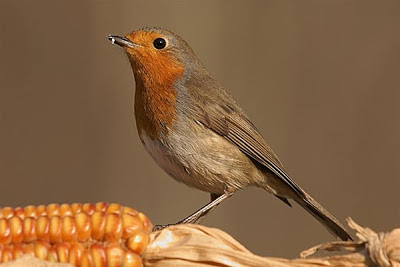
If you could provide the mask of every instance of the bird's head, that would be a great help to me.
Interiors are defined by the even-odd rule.
[[[147,77],[156,83],[165,83],[166,80],[175,79],[192,70],[202,68],[201,64],[191,47],[182,38],[170,31],[162,28],[150,27],[134,31],[124,36],[108,35],[107,37],[111,42],[124,48],[130,60],[136,79],[140,78],[142,79]]]

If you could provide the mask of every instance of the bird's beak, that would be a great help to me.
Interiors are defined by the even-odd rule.
[[[115,35],[113,35],[109,34],[107,37],[108,40],[112,42],[112,44],[115,44],[120,46],[124,48],[128,47],[133,48],[140,46],[138,44],[131,42],[128,38]]]

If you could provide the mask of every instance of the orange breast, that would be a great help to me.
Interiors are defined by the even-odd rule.
[[[164,52],[143,50],[145,51],[138,51],[135,56],[137,60],[131,60],[136,82],[135,103],[135,114],[137,126],[139,131],[144,130],[149,137],[154,138],[162,134],[168,134],[168,131],[172,126],[176,117],[176,102],[177,92],[174,86],[175,82],[182,76],[184,70],[183,66],[174,61],[167,51]]]

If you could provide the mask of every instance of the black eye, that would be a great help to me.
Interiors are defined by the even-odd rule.
[[[157,49],[161,49],[165,48],[166,44],[166,43],[165,39],[161,38],[158,38],[154,40],[153,43],[154,47]]]

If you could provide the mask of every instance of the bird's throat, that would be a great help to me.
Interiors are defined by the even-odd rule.
[[[134,74],[136,83],[135,102],[135,115],[137,126],[139,131],[144,130],[150,138],[156,137],[162,134],[167,134],[173,123],[176,117],[176,103],[177,93],[174,87],[177,80],[182,77],[184,71],[184,67],[171,57],[173,56],[166,52],[159,52],[148,50],[139,49],[132,54],[128,53],[130,61]]]
[[[143,130],[151,138],[156,138],[161,135],[167,135],[173,124],[176,117],[176,103],[177,93],[174,84],[179,75],[160,76],[156,77],[152,75],[135,73],[136,86],[134,106],[137,127],[139,131]]]

